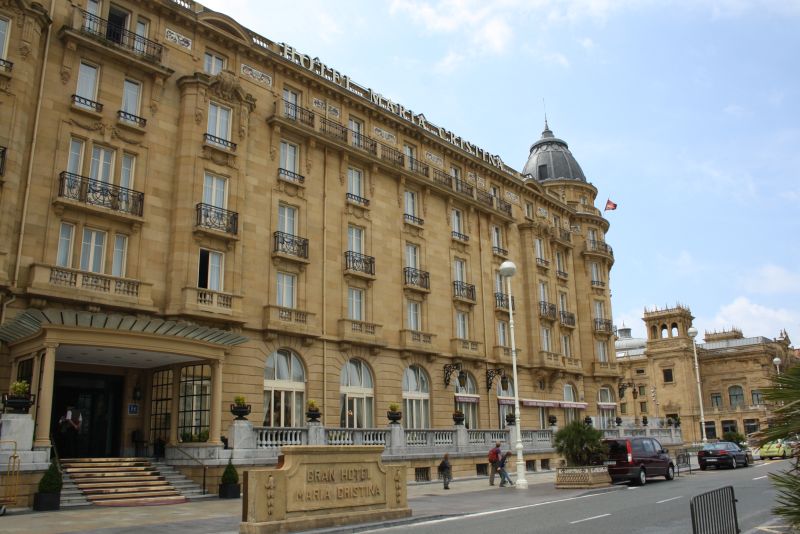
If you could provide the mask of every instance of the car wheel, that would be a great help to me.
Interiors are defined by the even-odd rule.
[[[731,469],[736,469],[737,467],[737,461],[736,456],[732,456],[731,459]]]
[[[665,479],[669,481],[674,479],[675,473],[675,469],[674,467],[671,463],[668,467],[665,475]]]
[[[744,467],[746,468],[750,466],[750,462],[747,456],[745,456]]]
[[[782,453],[781,458],[784,459],[785,459],[787,455],[786,456],[786,452],[785,449]]]
[[[702,463],[699,465],[701,471],[705,471],[707,468],[706,464]]]
[[[641,468],[638,475],[637,479],[634,480],[634,484],[638,486],[644,486],[646,483],[646,473],[644,468]]]

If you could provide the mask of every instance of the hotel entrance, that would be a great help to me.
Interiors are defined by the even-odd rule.
[[[122,414],[123,376],[56,371],[54,381],[51,427],[51,435],[60,457],[90,458],[95,457],[116,457],[120,455],[120,434]],[[59,420],[65,415],[70,407],[76,408],[80,413],[81,422],[77,435],[62,430]]]

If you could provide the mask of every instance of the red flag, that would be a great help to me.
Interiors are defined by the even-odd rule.
[[[605,206],[604,211],[613,210],[617,209],[617,204],[609,199],[608,198]]]

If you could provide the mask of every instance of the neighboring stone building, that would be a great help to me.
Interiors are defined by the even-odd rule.
[[[688,307],[678,305],[674,308],[645,310],[644,319],[648,336],[647,340],[631,338],[631,328],[620,328],[616,346],[617,358],[623,377],[620,388],[619,410],[625,425],[641,426],[645,416],[650,426],[665,426],[669,421],[681,420],[683,438],[688,442],[701,442],[700,412],[692,340],[688,333],[694,319]],[[728,331],[704,333],[705,343],[696,343],[707,439],[721,438],[724,432],[731,431],[748,434],[765,427],[770,417],[769,406],[763,399],[762,391],[771,384],[778,369],[772,360],[780,358],[780,369],[797,365],[796,354],[785,331],[776,339],[761,337],[744,337],[740,330],[734,328]]]
[[[269,428],[298,428],[292,439],[304,439],[306,400],[318,400],[325,428],[385,428],[384,414],[392,401],[402,403],[406,428],[451,428],[454,408],[464,412],[469,429],[502,429],[513,404],[511,376],[510,299],[497,269],[504,260],[515,260],[518,270],[512,279],[523,430],[547,429],[550,415],[559,421],[600,415],[606,423],[615,416],[618,369],[615,362],[608,281],[614,256],[604,239],[609,224],[594,206],[596,192],[563,142],[546,125],[521,174],[490,153],[288,45],[275,43],[190,0],[56,0],[52,14],[30,0],[13,0],[0,4],[0,141],[3,173],[0,192],[1,387],[18,378],[30,381],[36,394],[34,447],[44,451],[66,406],[76,403],[85,415],[78,453],[87,456],[133,455],[203,441],[206,459],[225,459],[221,441],[233,418],[227,407],[241,394],[251,406],[250,420]],[[277,446],[286,438],[262,430],[258,447]],[[543,449],[526,437],[526,456],[541,459]],[[486,462],[477,452],[472,464]]]

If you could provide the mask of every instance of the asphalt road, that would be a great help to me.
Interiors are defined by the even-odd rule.
[[[640,534],[673,533],[691,533],[690,499],[696,495],[728,485],[733,486],[737,500],[737,510],[741,532],[757,531],[758,527],[777,522],[770,511],[775,501],[776,494],[767,473],[785,470],[790,464],[786,461],[766,461],[747,468],[696,471],[671,481],[651,478],[644,487],[627,487],[549,500],[532,504],[520,504],[517,500],[508,506],[422,521],[391,528],[372,529],[367,532],[384,533],[405,532],[441,534],[450,533],[466,534],[491,532],[518,533],[557,532],[561,534],[584,533],[635,533]]]

